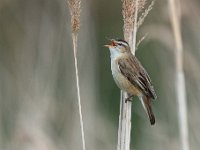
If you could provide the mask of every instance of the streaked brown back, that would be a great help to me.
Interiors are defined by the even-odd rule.
[[[151,80],[148,74],[144,68],[135,56],[130,53],[129,53],[118,59],[118,65],[121,72],[136,88],[137,86],[139,90],[140,89],[143,94],[153,99],[157,99],[155,98],[157,97],[155,91],[151,82]]]

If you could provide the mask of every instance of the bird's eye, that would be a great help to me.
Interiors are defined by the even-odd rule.
[[[122,43],[117,44],[120,46],[122,46]]]

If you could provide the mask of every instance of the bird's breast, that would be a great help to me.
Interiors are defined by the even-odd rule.
[[[134,95],[140,95],[141,93],[137,88],[133,86],[134,85],[129,82],[131,81],[128,81],[128,80],[121,72],[118,65],[117,60],[111,60],[111,67],[112,73],[114,80],[119,88],[122,90]]]

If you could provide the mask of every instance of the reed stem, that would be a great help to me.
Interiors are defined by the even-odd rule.
[[[120,106],[119,124],[118,133],[118,144],[117,149],[120,150],[130,150],[131,130],[131,114],[132,102],[127,102],[124,100],[128,97],[128,93],[121,91]],[[124,37],[127,42],[128,40],[129,46],[130,44],[132,54],[135,55],[136,39],[137,28],[138,8],[138,0],[132,1],[128,0],[124,0],[122,1],[123,5],[122,11],[124,20]],[[130,16],[126,14],[131,14]],[[130,6],[134,6],[135,7],[130,7]]]
[[[178,110],[179,126],[180,132],[181,144],[182,150],[187,150],[191,149],[189,147],[188,131],[187,104],[186,93],[185,80],[183,68],[183,46],[181,32],[181,28],[180,21],[181,23],[180,5],[180,1],[178,0],[169,0],[169,6],[171,14],[171,22],[173,30],[175,41],[176,52],[175,50],[176,68],[176,92],[177,96]]]

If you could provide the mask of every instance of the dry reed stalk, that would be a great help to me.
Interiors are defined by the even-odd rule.
[[[82,144],[83,150],[85,150],[85,142],[84,129],[82,113],[81,104],[80,90],[79,77],[78,69],[77,52],[77,46],[78,32],[80,28],[80,23],[81,1],[79,0],[68,0],[69,10],[70,8],[71,19],[72,37],[73,42],[74,60],[75,65],[76,79],[76,84],[77,92],[78,104],[79,112],[80,122],[81,130]]]
[[[124,23],[124,28],[123,26],[124,34],[124,38],[129,44],[130,45],[132,54],[135,55],[136,38],[137,28],[137,23],[138,9],[142,9],[144,6],[146,1],[144,0],[122,0],[122,12]],[[122,92],[121,90],[120,107],[119,123],[118,134],[118,144],[117,149],[120,150],[130,150],[130,144],[131,122],[131,109],[132,103],[130,102],[125,102],[125,98],[126,99],[128,95],[126,92]]]
[[[180,23],[181,19],[180,2],[179,0],[169,0],[169,6],[171,14],[171,22],[173,30],[175,40],[176,52],[175,50],[176,66],[176,89],[178,105],[178,111],[179,125],[181,142],[182,150],[189,150],[188,128],[187,108],[186,91],[185,84],[185,80],[183,68],[183,46],[181,34],[181,27]]]
[[[124,39],[129,43],[131,50],[132,54],[135,55],[136,47],[136,39],[137,29],[143,22],[145,18],[151,9],[152,9],[154,2],[152,2],[139,19],[140,22],[138,22],[138,13],[142,11],[146,3],[146,0],[122,0],[122,12],[124,24],[123,30],[124,32]],[[118,131],[118,144],[117,149],[120,150],[130,150],[130,146],[131,120],[131,109],[132,103],[130,102],[125,102],[125,100],[128,96],[128,93],[121,91],[120,104],[119,126]]]

